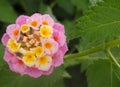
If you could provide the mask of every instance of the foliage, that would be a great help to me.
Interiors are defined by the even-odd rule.
[[[113,74],[113,68],[114,70],[112,63],[108,60],[99,60],[95,62],[91,65],[90,64],[90,68],[87,70],[88,82],[88,86],[91,87],[118,87],[119,85],[119,81],[116,76],[114,72]],[[103,80],[104,77],[105,80]],[[96,78],[97,76],[97,80]]]
[[[120,15],[120,0],[1,0],[0,3],[0,33],[1,31],[0,36],[1,37],[5,31],[7,25],[11,23],[14,23],[17,16],[22,14],[29,15],[34,14],[32,13],[38,12],[44,14],[46,13],[51,15],[56,21],[61,22],[64,24],[66,30],[67,40],[69,48],[69,50],[65,57],[64,56],[65,61],[62,67],[56,68],[54,72],[49,76],[43,76],[39,78],[35,79],[31,78],[27,76],[21,76],[15,73],[11,72],[8,68],[8,66],[3,59],[4,49],[4,45],[0,44],[1,53],[0,51],[0,86],[3,87],[35,87],[57,87],[68,87],[69,84],[73,84],[69,86],[70,87],[83,87],[82,85],[76,85],[76,83],[78,79],[74,80],[75,76],[70,73],[75,70],[77,65],[81,67],[79,67],[79,74],[75,72],[73,73],[77,76],[75,77],[78,78],[82,78],[78,75],[82,75],[85,77],[82,77],[83,81],[78,80],[80,84],[84,83],[85,84],[89,86],[84,86],[85,87],[119,87],[120,77],[120,66],[119,68],[120,62],[120,52],[119,54],[120,48],[119,49],[120,41]],[[108,52],[111,50],[111,54]],[[65,81],[70,81],[71,79],[71,82],[67,82]],[[70,69],[71,71],[67,70]]]
[[[2,87],[9,87],[7,86],[12,87],[33,87],[33,86],[37,87],[41,86],[39,87],[56,87],[57,84],[58,86],[59,87],[64,87],[63,82],[63,78],[62,80],[63,71],[65,70],[58,68],[53,72],[55,73],[53,73],[49,76],[43,76],[39,78],[35,79],[34,77],[34,79],[27,76],[21,76],[15,73],[11,72],[7,69],[4,69],[0,71],[0,75],[1,79],[0,78],[0,83]]]
[[[10,23],[14,22],[15,18],[16,20],[17,14],[16,13],[10,4],[10,3],[7,2],[7,0],[1,0],[0,7],[0,13],[1,17],[0,20],[4,22],[10,22]],[[10,15],[9,16],[9,14],[10,14]]]
[[[112,40],[116,38],[119,38],[120,33],[119,33],[120,31],[119,26],[120,28],[119,18],[120,20],[119,15],[120,13],[118,4],[120,4],[120,1],[118,0],[104,0],[104,3],[98,3],[96,7],[91,8],[82,18],[80,18],[78,25],[78,26],[80,30],[80,35],[82,36],[82,40],[80,44],[81,44],[80,47],[81,45],[80,50],[81,48],[81,47],[85,49],[86,48],[87,50],[87,48],[95,46]],[[112,4],[114,3],[115,5]]]

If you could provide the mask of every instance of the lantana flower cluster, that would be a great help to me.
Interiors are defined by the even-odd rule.
[[[15,24],[11,24],[7,26],[6,32],[3,36],[2,38],[2,42],[5,47],[5,49],[4,60],[8,63],[10,70],[11,70],[22,75],[24,75],[26,74],[32,77],[36,78],[41,76],[42,75],[48,75],[52,73],[54,68],[60,66],[62,63],[63,65],[63,57],[66,52],[67,52],[68,48],[67,48],[65,32],[63,24],[57,23],[47,14],[41,15],[43,14],[36,13],[31,16],[28,16],[22,15],[17,18]]]

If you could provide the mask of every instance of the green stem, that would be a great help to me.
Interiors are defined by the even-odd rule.
[[[109,48],[106,52],[106,55],[119,67],[117,68],[120,68],[120,64],[118,62],[112,54]]]
[[[115,39],[117,40],[114,40],[110,42],[105,43],[101,45],[93,47],[89,49],[78,53],[66,55],[64,58],[65,60],[70,59],[72,59],[75,58],[73,59],[77,58],[88,55],[94,53],[102,51],[106,49],[107,48],[112,48],[116,46],[119,46],[120,44],[120,39]]]
[[[103,48],[103,46],[97,46],[95,47],[90,49],[77,53],[67,55],[63,58],[68,59],[70,59],[77,58],[88,55],[94,53],[101,51]]]

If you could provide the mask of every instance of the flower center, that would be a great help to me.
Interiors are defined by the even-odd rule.
[[[39,63],[39,64],[44,65],[48,62],[47,56],[44,56],[38,59]]]
[[[23,61],[22,60],[18,60],[18,63],[19,65],[23,65]]]
[[[20,30],[16,29],[13,31],[13,35],[17,37],[19,33],[19,31]]]
[[[44,25],[48,25],[50,24],[46,21],[42,21],[42,24]]]
[[[19,49],[21,45],[21,44],[16,42],[15,39],[9,39],[8,44],[7,42],[7,47],[13,52],[17,52]]]
[[[23,61],[26,65],[31,67],[32,66],[34,65],[36,59],[33,52],[27,51],[23,57]]]
[[[52,43],[51,42],[47,42],[46,41],[45,46],[47,49],[51,49],[52,47]]]
[[[52,37],[54,38],[54,40],[58,42],[58,37],[56,36]]]
[[[37,21],[32,21],[31,24],[33,27],[37,27],[38,23]]]
[[[35,48],[35,52],[37,57],[41,56],[44,52],[44,49],[40,46],[39,46]]]
[[[43,37],[47,38],[51,37],[52,33],[52,27],[46,25],[42,25],[44,26],[41,26],[40,31],[40,35]]]
[[[29,31],[30,30],[29,26],[24,24],[24,25],[21,26],[21,31],[24,33]]]

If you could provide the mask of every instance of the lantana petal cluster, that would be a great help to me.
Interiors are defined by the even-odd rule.
[[[2,38],[2,42],[5,47],[4,60],[8,63],[10,70],[11,70],[22,75],[24,75],[26,74],[32,77],[37,78],[41,76],[42,75],[48,75],[52,73],[55,67],[57,67],[64,63],[63,62],[63,57],[68,50],[66,40],[65,32],[63,24],[57,23],[47,14],[41,15],[43,14],[36,13],[31,16],[22,15],[17,18],[15,24],[11,24],[6,28],[6,32],[3,36]]]

